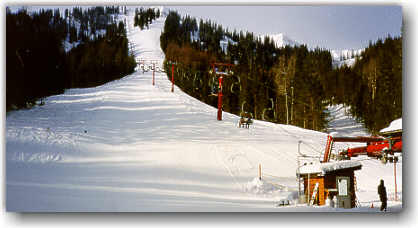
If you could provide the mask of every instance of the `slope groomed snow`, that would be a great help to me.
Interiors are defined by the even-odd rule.
[[[378,161],[362,158],[363,170],[357,171],[359,207],[348,210],[296,204],[297,188],[296,172],[297,166],[298,142],[302,141],[300,151],[318,161],[326,144],[326,134],[296,127],[255,120],[249,129],[237,128],[239,117],[223,112],[223,122],[216,119],[217,110],[185,94],[177,87],[171,93],[171,84],[165,73],[155,73],[155,86],[152,85],[152,71],[144,72],[138,69],[135,73],[118,80],[94,88],[70,89],[63,94],[46,98],[44,106],[36,106],[30,109],[8,112],[6,120],[6,206],[8,211],[30,212],[67,211],[108,211],[117,212],[158,211],[241,211],[361,211],[376,212],[379,208],[370,208],[371,203],[378,204],[377,186],[381,177],[385,180],[389,196],[388,211],[399,211],[402,207],[402,201],[393,201],[393,166],[383,165]],[[127,16],[129,44],[139,59],[157,60],[163,61],[164,55],[160,48],[159,39],[165,18],[159,18],[145,31],[133,26],[133,11]],[[398,185],[399,199],[402,195],[402,162],[398,166]],[[276,206],[283,200],[290,203],[286,206]],[[262,172],[262,180],[258,179],[260,164]]]

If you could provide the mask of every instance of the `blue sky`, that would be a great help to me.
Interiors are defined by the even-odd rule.
[[[182,15],[188,14],[195,17],[206,19],[210,19],[228,28],[253,32],[256,34],[272,34],[283,33],[290,38],[300,43],[305,44],[312,48],[316,47],[320,47],[328,49],[359,49],[367,46],[370,40],[375,41],[379,38],[385,38],[388,34],[399,37],[402,23],[402,7],[398,5],[313,5],[309,6],[305,5],[284,6],[276,5],[205,5],[186,6],[187,2],[183,6],[167,5],[168,8],[177,10]],[[130,6],[138,5],[140,8],[140,2],[136,2]],[[68,1],[66,5],[72,5]]]
[[[187,14],[197,17],[206,19],[210,19],[228,28],[253,32],[256,34],[270,34],[283,33],[292,39],[306,44],[310,47],[315,47],[317,46],[329,49],[357,49],[366,47],[371,39],[373,42],[379,38],[385,38],[389,34],[392,36],[400,36],[402,21],[402,7],[398,5],[370,5],[308,6],[288,6],[268,5],[260,6],[248,5],[246,6],[170,6],[170,8],[176,9],[181,15]]]

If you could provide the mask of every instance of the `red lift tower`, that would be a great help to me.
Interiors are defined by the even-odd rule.
[[[211,64],[212,66],[212,73],[216,74],[215,75],[215,76],[219,76],[218,99],[218,109],[217,118],[220,122],[222,119],[222,97],[223,95],[222,90],[223,76],[228,76],[233,74],[232,70],[231,69],[234,65],[235,64],[221,63],[216,63],[216,62]],[[223,68],[226,70],[222,71],[219,71],[217,70],[218,66],[219,68]]]
[[[148,68],[152,67],[153,74],[152,77],[152,84],[154,87],[155,83],[155,69],[156,69],[155,65],[160,63],[161,60],[155,59],[139,59],[139,63],[143,65],[144,65],[144,69],[146,64],[147,66],[148,64]]]

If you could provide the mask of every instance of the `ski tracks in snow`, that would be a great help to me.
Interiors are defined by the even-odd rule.
[[[25,127],[21,128],[8,128],[7,135],[8,139],[15,139],[18,141],[12,140],[7,140],[7,146],[20,145],[21,148],[13,153],[7,153],[7,159],[12,161],[33,162],[44,162],[61,161],[63,158],[63,154],[68,153],[72,153],[75,151],[79,151],[77,140],[78,136],[70,132],[58,132],[60,131],[50,127],[44,128],[38,128]],[[30,148],[30,150],[26,149]]]
[[[229,146],[212,145],[210,151],[214,151],[218,162],[226,170],[233,180],[239,191],[244,191],[245,187],[237,178],[241,175],[241,171],[245,168],[248,169],[252,169],[255,167],[251,163],[246,156],[244,152],[239,152],[235,150]],[[242,166],[244,163],[246,167]]]

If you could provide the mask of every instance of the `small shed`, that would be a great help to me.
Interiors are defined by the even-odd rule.
[[[349,208],[355,207],[356,196],[355,193],[355,179],[354,170],[361,170],[361,162],[348,160],[346,161],[341,161],[321,163],[305,165],[300,167],[297,172],[303,180],[305,202],[320,205],[324,205],[327,198],[333,199],[334,195],[337,197],[338,207]]]

